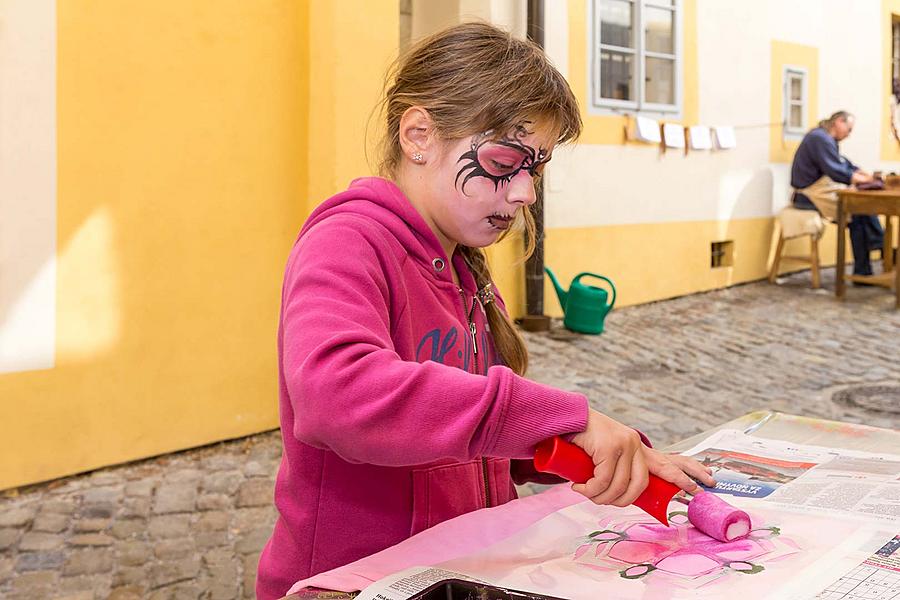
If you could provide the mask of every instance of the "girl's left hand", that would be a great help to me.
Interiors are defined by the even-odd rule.
[[[694,481],[694,479],[710,487],[715,487],[715,482],[712,476],[712,470],[692,458],[678,454],[665,454],[651,448],[643,446],[644,459],[649,472],[676,485],[686,492],[694,494],[702,490]]]

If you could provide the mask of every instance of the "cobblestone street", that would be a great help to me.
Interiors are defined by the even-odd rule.
[[[786,277],[778,287],[763,282],[615,311],[607,318],[607,330],[602,336],[580,336],[556,326],[549,334],[526,334],[532,355],[531,378],[586,393],[595,407],[647,433],[657,446],[667,445],[743,414],[762,408],[897,429],[900,425],[900,313],[893,309],[894,296],[881,288],[849,287],[846,302],[837,302],[833,293],[833,270],[824,270],[823,290],[810,290],[808,271]],[[257,557],[273,524],[272,487],[280,455],[278,432],[269,433],[0,493],[0,597],[13,599],[176,598],[234,599],[252,597]]]

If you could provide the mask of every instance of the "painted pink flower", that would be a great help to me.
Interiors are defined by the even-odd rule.
[[[592,532],[574,554],[576,560],[587,552],[587,546],[596,545],[594,554],[629,565],[619,572],[622,577],[629,579],[641,578],[656,570],[678,576],[693,578],[725,569],[744,574],[754,574],[763,571],[765,567],[750,561],[762,558],[773,552],[774,546],[769,540],[780,533],[777,527],[757,528],[744,538],[727,542],[718,541],[704,534],[673,513],[670,517],[671,526],[642,522],[626,525],[620,530],[608,529]]]
[[[648,563],[656,563],[674,552],[667,546],[659,543],[631,540],[625,540],[614,544],[609,550],[608,556],[620,561],[633,564]]]

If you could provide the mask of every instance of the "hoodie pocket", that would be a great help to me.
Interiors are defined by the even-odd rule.
[[[469,462],[434,466],[412,470],[412,516],[410,536],[454,517],[485,507],[486,490],[484,482],[485,472],[481,459]],[[516,497],[514,486],[511,479],[509,459],[488,458],[487,463],[487,472],[489,479],[490,506],[495,506],[506,503]]]
[[[470,462],[435,466],[412,470],[412,515],[410,536],[446,520],[484,507],[484,487],[481,460]]]

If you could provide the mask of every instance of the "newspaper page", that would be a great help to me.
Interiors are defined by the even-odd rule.
[[[816,596],[818,600],[891,600],[900,597],[900,535],[897,535],[874,554],[830,585],[822,592]]]
[[[722,430],[682,454],[692,456],[712,469],[717,482],[714,492],[730,495],[759,498],[771,503],[815,513],[834,512],[859,518],[883,519],[900,521],[900,455],[871,453],[797,444],[749,436],[735,430]]]
[[[796,444],[749,436],[733,429],[715,433],[685,453],[712,467],[717,483],[714,492],[731,496],[729,502],[751,513],[756,537],[731,542],[742,548],[726,545],[724,557],[717,555],[721,544],[690,536],[688,522],[663,528],[635,507],[618,508],[582,502],[562,509],[483,549],[441,564],[404,570],[379,580],[364,590],[359,600],[404,600],[415,596],[436,583],[452,578],[556,597],[594,600],[598,585],[611,597],[630,598],[720,598],[726,587],[729,594],[784,599],[816,597],[837,576],[845,573],[844,583],[834,582],[830,593],[845,594],[819,597],[854,600],[858,598],[899,599],[896,520],[900,514],[900,456]],[[846,592],[850,580],[878,586],[879,596],[851,596]],[[741,565],[753,567],[751,577],[740,572]],[[738,553],[752,551],[752,556],[737,560]]]

